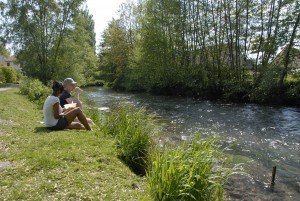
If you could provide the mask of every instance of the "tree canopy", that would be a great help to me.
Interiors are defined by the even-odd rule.
[[[21,66],[22,70],[26,75],[37,78],[46,83],[51,80],[56,79],[62,79],[65,77],[73,77],[78,80],[83,84],[96,64],[94,24],[92,17],[84,7],[85,0],[42,0],[32,1],[28,0],[20,1],[9,0],[5,3],[1,3],[1,15],[4,20],[1,21],[1,41],[12,45]]]
[[[105,54],[106,50],[122,48],[123,54],[128,62],[122,68],[122,74],[110,71],[115,76],[113,80],[108,79],[109,82],[122,78],[117,87],[125,88],[129,90],[141,89],[165,93],[186,94],[184,93],[206,96],[230,95],[231,91],[236,91],[238,95],[244,94],[246,99],[254,98],[260,90],[253,90],[247,94],[250,88],[263,89],[267,98],[274,87],[284,89],[288,76],[295,75],[291,63],[294,58],[287,50],[282,63],[274,63],[280,51],[286,48],[299,48],[300,44],[299,16],[300,2],[296,0],[249,0],[243,1],[215,0],[142,0],[137,3],[133,2],[124,3],[120,8],[120,16],[118,22],[120,32],[115,32],[122,40],[126,39],[127,46],[116,44],[102,43],[100,49],[100,65],[99,69],[102,74],[102,78],[111,77],[106,71],[107,65],[103,64],[112,61],[109,54]],[[111,34],[103,34],[103,41],[107,41]],[[108,30],[113,31],[112,23],[108,25]],[[265,80],[269,80],[267,86]]]

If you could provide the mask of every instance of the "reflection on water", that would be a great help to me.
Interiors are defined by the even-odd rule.
[[[99,107],[109,107],[114,104],[130,103],[137,107],[144,106],[150,111],[159,116],[161,121],[167,124],[163,140],[180,140],[188,138],[188,136],[201,132],[207,135],[218,133],[225,138],[227,143],[234,143],[233,148],[226,150],[242,162],[246,162],[245,168],[249,174],[244,176],[238,175],[232,176],[231,180],[226,188],[232,200],[294,200],[300,196],[300,108],[258,106],[254,104],[227,104],[216,102],[194,100],[190,98],[180,98],[160,96],[154,96],[147,94],[140,94],[120,93],[97,88],[93,88],[86,90],[87,95],[96,102]],[[273,189],[269,189],[272,167],[276,165],[277,167],[276,183]]]

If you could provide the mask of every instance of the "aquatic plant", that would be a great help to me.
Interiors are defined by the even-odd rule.
[[[137,109],[132,106],[128,105],[116,106],[111,113],[107,117],[103,126],[103,132],[107,135],[115,137],[116,141],[116,145],[120,158],[136,173],[140,175],[144,175],[146,170],[149,152],[152,145],[152,140],[151,136],[153,131],[153,118],[149,115],[146,114],[145,108]]]
[[[222,200],[223,196],[224,186],[229,175],[235,171],[237,167],[230,167],[229,163],[230,158],[219,149],[218,143],[218,138],[212,137],[205,139],[200,137],[202,135],[196,135],[190,144],[184,143],[181,147],[173,148],[165,148],[162,152],[158,149],[150,154],[150,166],[147,172],[147,183],[148,189],[153,199],[162,201],[173,200]]]

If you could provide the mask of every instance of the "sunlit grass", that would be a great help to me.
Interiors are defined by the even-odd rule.
[[[100,130],[94,127],[94,132],[70,130],[50,132],[44,128],[39,122],[42,121],[42,111],[37,109],[36,104],[30,102],[26,97],[19,94],[17,89],[1,92],[0,99],[0,119],[4,121],[0,125],[0,143],[5,144],[7,148],[0,149],[0,162],[8,161],[12,163],[11,167],[0,170],[0,200],[140,200],[147,199],[147,194],[144,190],[144,178],[139,177],[132,173],[128,167],[121,162],[115,149],[115,143],[113,139],[104,136]]]

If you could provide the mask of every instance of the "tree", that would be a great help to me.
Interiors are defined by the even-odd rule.
[[[101,78],[111,83],[114,88],[119,87],[121,82],[124,77],[126,69],[128,65],[128,50],[129,46],[124,29],[120,25],[118,20],[112,20],[109,24],[107,29],[104,31],[102,36],[103,40],[100,45],[100,51],[99,56],[100,66]]]
[[[6,49],[4,45],[1,45],[1,42],[0,45],[0,55],[2,55],[6,57],[9,57],[10,56],[10,52]]]
[[[299,29],[295,19],[299,12],[299,0],[247,0],[243,1],[233,0],[142,0],[135,4],[131,2],[122,5],[120,12],[120,18],[118,22],[127,41],[127,56],[128,60],[122,79],[124,83],[134,83],[137,88],[167,93],[208,94],[218,98],[229,91],[243,92],[245,97],[249,97],[255,87],[270,90],[277,86],[279,79],[285,79],[288,68],[284,67],[280,78],[278,68],[272,68],[279,49],[290,44],[299,43]],[[117,73],[113,71],[116,67],[110,69],[110,77],[115,79]],[[113,58],[106,57],[105,64],[114,63]],[[285,67],[290,62],[286,58]],[[133,85],[128,85],[130,89],[134,89]],[[103,52],[110,52],[109,48]],[[269,87],[260,87],[264,85]]]
[[[287,46],[286,53],[284,59],[284,67],[281,74],[279,82],[279,86],[282,88],[284,80],[284,79],[287,75],[288,71],[288,66],[290,62],[290,54],[292,47],[293,47],[296,36],[297,30],[299,26],[300,20],[300,13],[299,11],[295,22],[293,27],[289,42]],[[297,5],[297,8],[299,8],[299,5]]]
[[[74,29],[71,29],[66,32],[64,38],[61,42],[60,48],[58,50],[58,55],[55,59],[50,61],[58,67],[53,75],[53,79],[63,80],[66,77],[72,77],[83,85],[86,84],[88,78],[92,77],[97,66],[97,58],[95,50],[95,40],[94,23],[91,16],[87,10],[82,10],[73,18]]]
[[[87,15],[87,13],[82,12],[81,7],[85,0],[40,0],[32,1],[28,0],[20,1],[8,0],[6,4],[1,4],[2,12],[2,16],[6,19],[2,27],[6,27],[5,33],[2,32],[2,39],[12,43],[23,71],[26,75],[37,78],[46,83],[57,76],[57,72],[61,72],[62,47],[69,39],[71,32],[77,33],[76,21],[79,15],[86,15],[86,19],[90,17],[89,22],[87,19],[85,26],[88,26],[90,30],[89,35],[89,46],[95,48],[94,41],[93,22],[91,22],[91,16]],[[70,58],[66,57],[64,58],[67,60]]]

